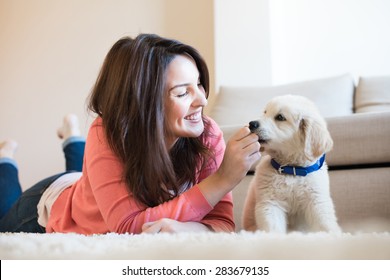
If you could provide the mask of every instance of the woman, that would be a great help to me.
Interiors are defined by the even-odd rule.
[[[209,89],[209,76],[206,64],[198,52],[193,48],[180,42],[148,34],[141,34],[134,39],[124,38],[115,43],[107,55],[89,100],[89,109],[98,115],[90,128],[86,142],[82,174],[76,181],[64,186],[48,211],[47,223],[43,226],[46,232],[73,232],[88,234],[114,232],[121,233],[203,231],[234,231],[231,190],[240,182],[250,167],[260,156],[258,139],[246,126],[239,130],[228,142],[226,150],[221,131],[213,120],[203,115],[203,109],[206,105]],[[23,231],[23,225],[10,229],[2,225],[7,216],[14,211],[13,207],[0,222],[0,230]],[[61,176],[43,187],[44,194],[51,191]]]

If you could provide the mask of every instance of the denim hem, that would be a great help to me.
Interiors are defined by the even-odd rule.
[[[0,164],[9,164],[13,165],[17,170],[18,168],[18,166],[16,161],[10,158],[7,158],[3,157],[5,158],[0,158]]]
[[[80,136],[73,136],[68,138],[62,143],[62,147],[63,149],[70,144],[77,142],[81,142],[85,143],[86,139],[84,137]]]

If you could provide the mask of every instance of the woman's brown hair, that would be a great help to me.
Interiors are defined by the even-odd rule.
[[[164,138],[166,128],[164,102],[166,95],[166,71],[169,64],[177,55],[186,55],[191,57],[195,62],[200,74],[200,82],[205,90],[207,99],[209,92],[209,75],[207,65],[197,50],[192,47],[175,40],[163,38],[153,34],[142,34],[134,38],[125,37],[116,42],[108,53],[91,94],[88,108],[102,118],[105,133],[109,144],[111,148],[123,163],[124,167],[123,177],[131,194],[139,201],[150,207],[158,205],[178,195],[185,184],[193,185],[196,181],[198,171],[205,167],[208,157],[213,157],[213,152],[204,143],[203,138],[212,135],[207,118],[203,117],[205,128],[201,136],[194,138],[180,138],[169,151]]]

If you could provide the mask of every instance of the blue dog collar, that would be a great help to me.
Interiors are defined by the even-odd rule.
[[[307,167],[303,167],[297,166],[299,167],[291,166],[283,166],[278,163],[273,159],[271,159],[271,165],[281,174],[287,174],[297,176],[305,176],[310,173],[314,172],[318,170],[322,167],[325,160],[325,154],[323,154],[321,158],[315,163],[312,165]]]

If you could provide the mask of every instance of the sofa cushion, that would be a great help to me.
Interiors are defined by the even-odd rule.
[[[353,113],[353,103],[354,85],[353,78],[347,74],[340,76],[289,84],[280,86],[266,87],[221,87],[220,91],[215,100],[213,106],[209,115],[220,125],[243,125],[254,119],[257,119],[262,113],[267,102],[274,97],[279,95],[292,94],[303,95],[315,102],[323,116],[327,117],[349,115]]]
[[[330,185],[331,195],[333,199],[338,219],[341,226],[346,230],[354,224],[356,226],[365,222],[384,222],[380,224],[390,224],[390,167],[376,168],[357,169],[329,171],[330,181]]]
[[[380,76],[376,77],[361,77],[359,80],[358,85],[356,89],[355,102],[355,112],[358,113],[371,112],[386,111],[390,111],[390,76]]]
[[[334,142],[333,150],[327,156],[327,162],[329,166],[341,166],[354,165],[371,164],[390,163],[390,112],[378,112],[376,113],[370,113],[356,114],[349,116],[328,118],[327,121],[329,130]]]

